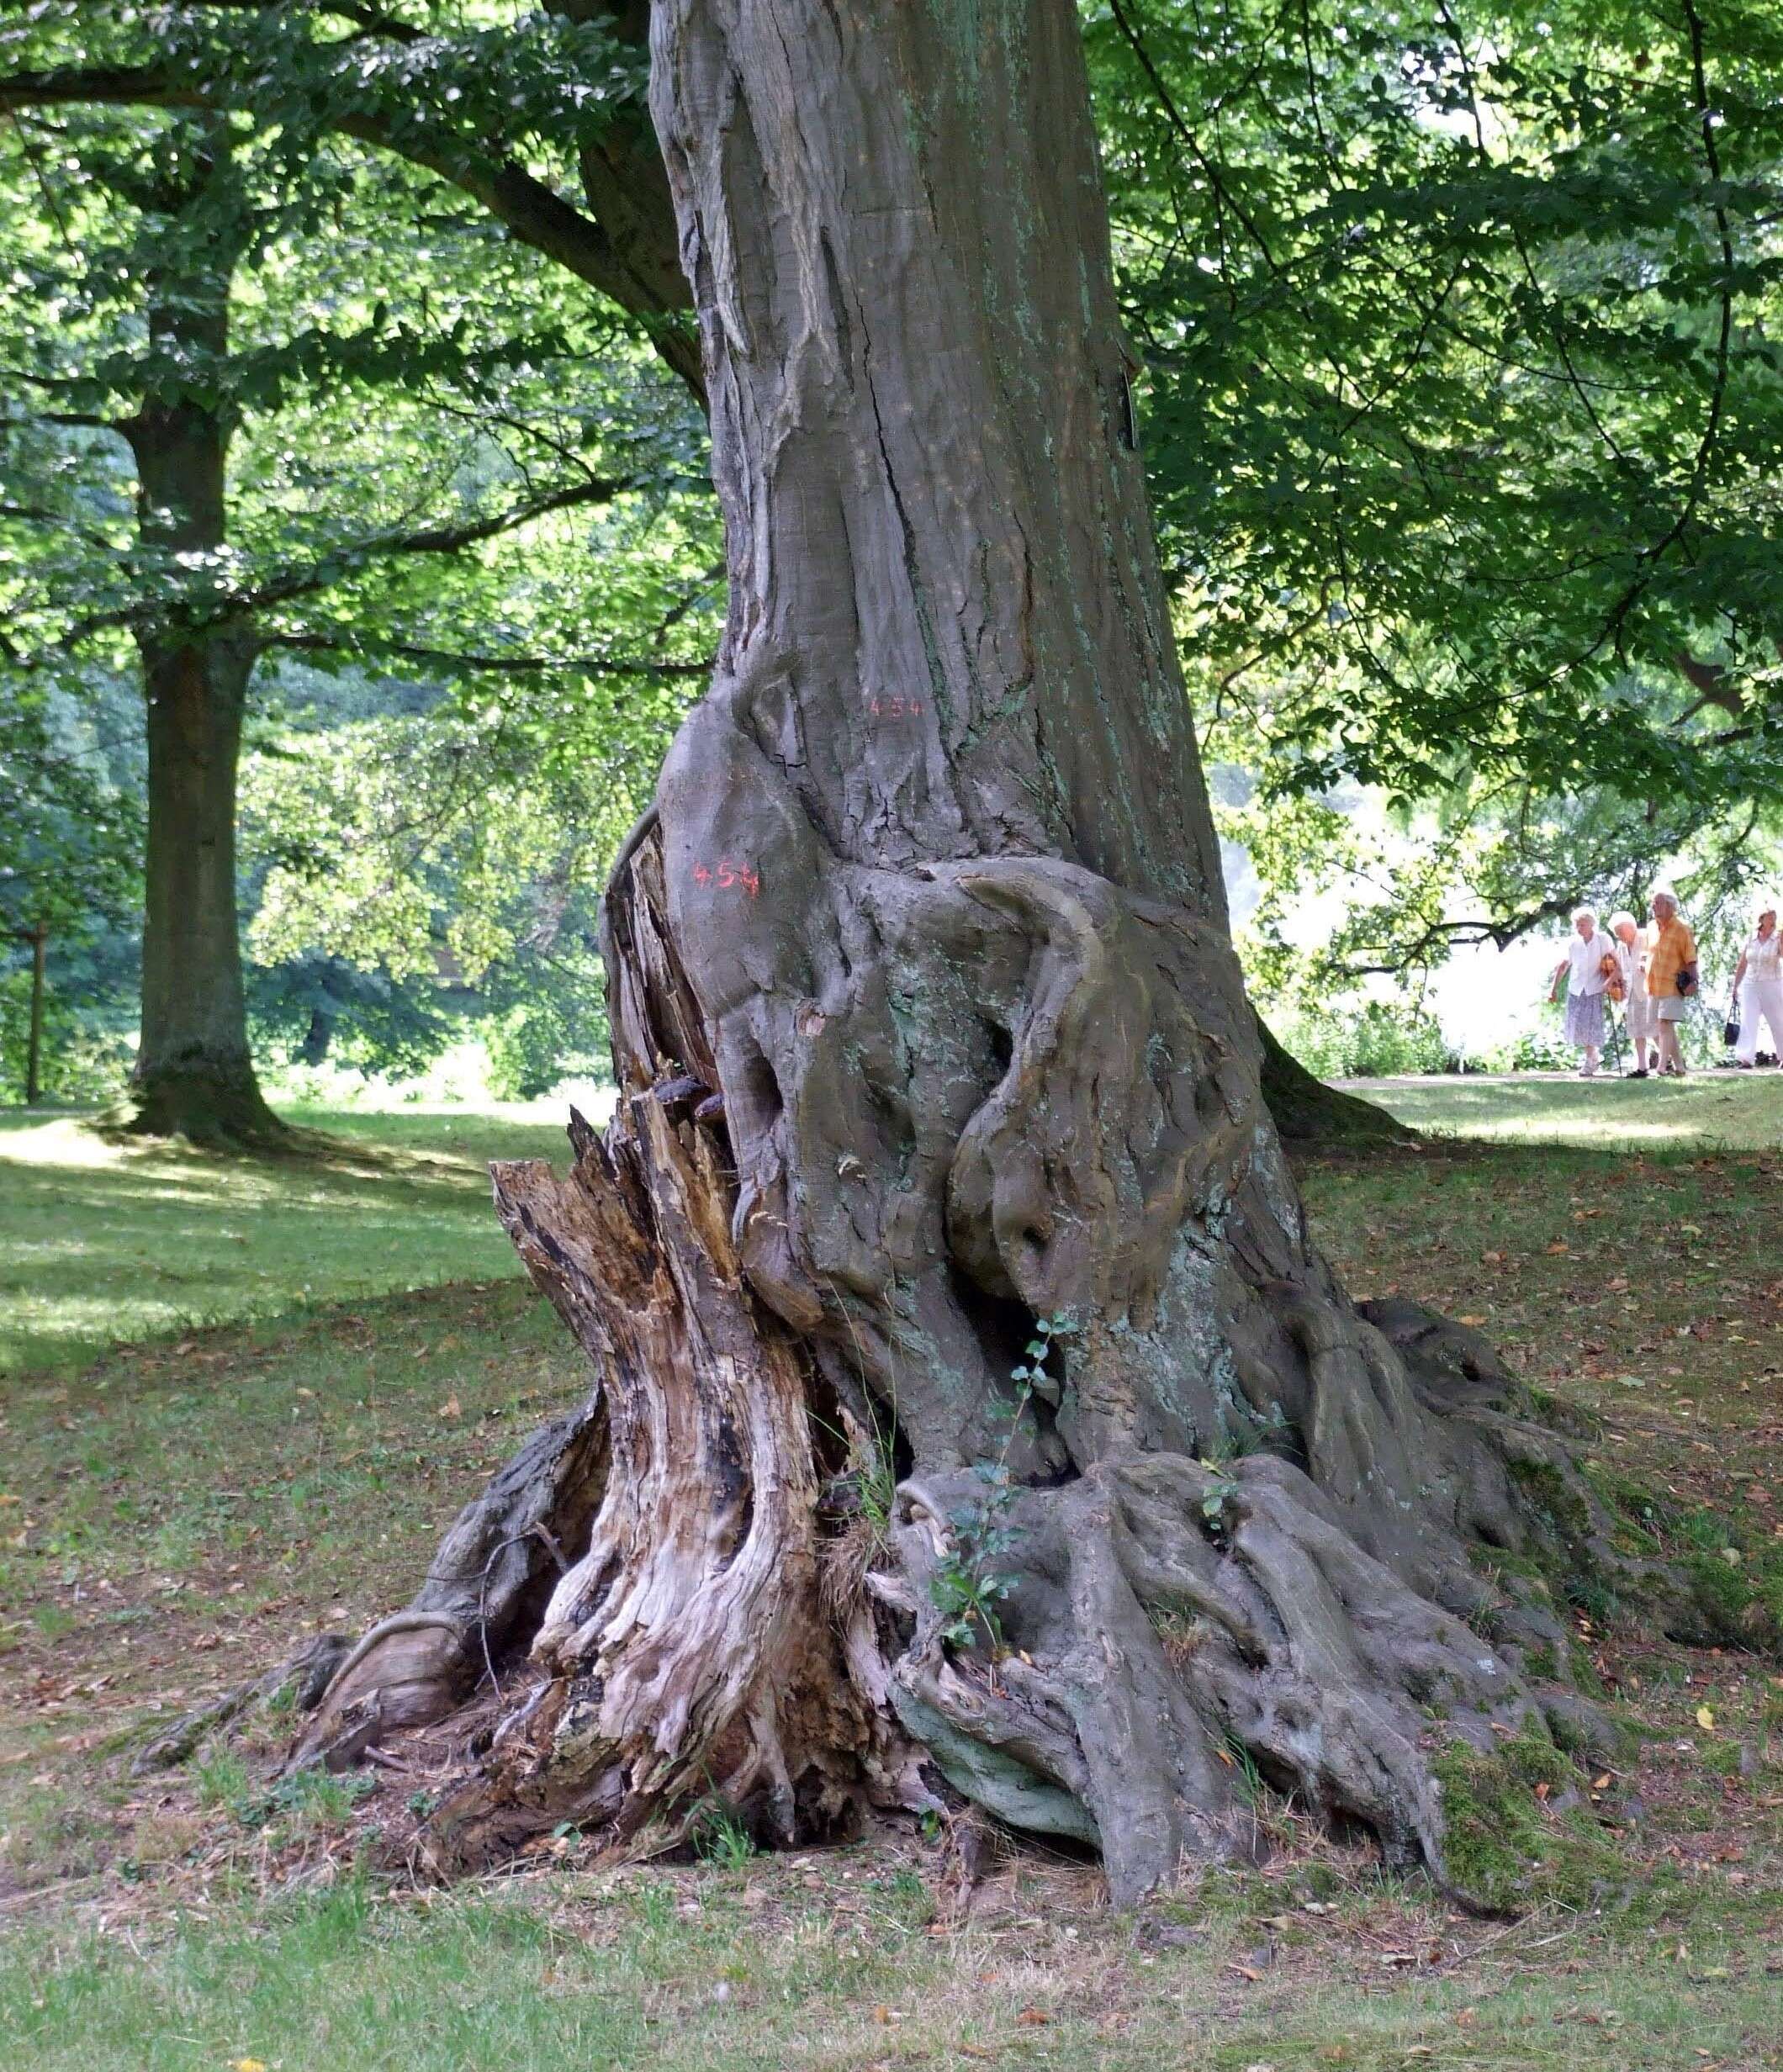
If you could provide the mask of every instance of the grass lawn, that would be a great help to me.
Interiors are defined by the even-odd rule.
[[[306,1301],[339,1301],[454,1280],[485,1280],[519,1272],[518,1262],[490,1208],[484,1162],[494,1158],[564,1155],[562,1117],[543,1102],[491,1110],[287,1111],[294,1123],[328,1133],[336,1148],[325,1155],[270,1164],[104,1140],[71,1113],[42,1121],[18,1110],[0,1113],[0,1379],[29,1371],[77,1369],[108,1345],[232,1319],[282,1314]]]
[[[1634,1081],[1604,1074],[1588,1082],[1574,1075],[1531,1073],[1348,1081],[1340,1084],[1380,1104],[1420,1131],[1490,1140],[1607,1149],[1627,1147],[1654,1151],[1721,1146],[1752,1150],[1783,1147],[1783,1075],[1770,1070],[1743,1072],[1712,1070],[1693,1073],[1685,1080]]]
[[[1605,1606],[1575,1607],[1578,1636],[1644,1739],[1624,1769],[1592,1779],[1612,1868],[1558,1898],[1532,1874],[1532,1911],[1515,1924],[1463,1918],[1420,1880],[1389,1879],[1272,1800],[1257,1807],[1277,1852],[1262,1871],[1214,1874],[1130,1916],[1109,1914],[1094,1869],[1021,1853],[968,1887],[950,1846],[903,1832],[796,1857],[598,1869],[566,1836],[513,1878],[432,1895],[356,1868],[370,1829],[409,1788],[384,1773],[270,1789],[253,1744],[147,1782],[130,1778],[123,1752],[142,1728],[276,1658],[304,1630],[365,1624],[409,1595],[444,1520],[532,1422],[580,1390],[579,1362],[558,1326],[511,1271],[475,1161],[558,1145],[532,1118],[306,1116],[362,1144],[336,1168],[251,1168],[140,1154],[85,1168],[77,1132],[0,1133],[0,1271],[11,1276],[20,1237],[42,1244],[43,1299],[0,1411],[0,2072],[336,2072],[385,2066],[427,2072],[966,2068],[1524,2072],[1757,2072],[1783,2059],[1783,1665],[1753,1656],[1684,1649],[1620,1627]],[[1383,1090],[1410,1120],[1481,1132],[1399,1151],[1308,1160],[1301,1177],[1318,1234],[1358,1292],[1402,1290],[1479,1321],[1528,1377],[1595,1422],[1594,1457],[1653,1492],[1653,1528],[1672,1553],[1762,1591],[1783,1588],[1783,1271],[1770,1238],[1783,1203],[1769,1080],[1680,1087],[1429,1081]],[[143,1286],[142,1260],[216,1262],[203,1297]],[[1671,1133],[1644,1145],[1620,1124],[1627,1113]]]

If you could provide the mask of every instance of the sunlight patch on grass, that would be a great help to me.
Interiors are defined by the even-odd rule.
[[[1680,1082],[1634,1081],[1604,1076],[1588,1081],[1574,1077],[1533,1075],[1439,1076],[1339,1082],[1422,1133],[1496,1141],[1600,1150],[1637,1147],[1658,1153],[1718,1148],[1757,1150],[1783,1146],[1783,1076],[1768,1072],[1751,1074],[1701,1073]]]
[[[562,1104],[540,1102],[487,1110],[294,1111],[289,1118],[304,1129],[325,1133],[333,1144],[298,1159],[247,1160],[101,1136],[86,1118],[65,1114],[0,1128],[0,1376],[77,1370],[108,1346],[336,1301],[461,1281],[486,1282],[521,1270],[489,1202],[487,1160],[537,1155],[566,1162]]]

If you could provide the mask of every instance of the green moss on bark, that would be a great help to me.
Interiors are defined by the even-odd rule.
[[[1571,1542],[1581,1541],[1589,1533],[1592,1524],[1585,1501],[1558,1469],[1543,1464],[1519,1460],[1512,1464],[1512,1476],[1538,1519],[1556,1539]]]
[[[1454,1741],[1434,1762],[1443,1810],[1445,1868],[1450,1886],[1473,1904],[1495,1912],[1516,1913],[1547,1902],[1585,1908],[1626,1877],[1619,1859],[1588,1813],[1566,1801],[1580,1789],[1581,1774],[1553,1741],[1532,1726],[1487,1753]]]

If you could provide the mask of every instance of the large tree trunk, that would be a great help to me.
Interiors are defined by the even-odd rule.
[[[680,262],[675,208],[655,132],[623,108],[615,111],[598,144],[583,151],[580,165],[585,201],[611,247],[614,276],[604,283],[616,299],[649,325],[659,351],[704,404],[706,383],[698,354],[660,320],[692,305]],[[1262,1025],[1263,1097],[1279,1133],[1290,1143],[1325,1149],[1414,1142],[1417,1134],[1377,1105],[1328,1086],[1306,1070]],[[649,0],[552,0],[553,8],[579,20],[600,20],[627,42],[644,43],[648,34]]]
[[[1407,1307],[1360,1314],[1314,1248],[1260,1090],[1260,1039],[1227,937],[1216,848],[1151,542],[1071,0],[994,0],[966,9],[820,0],[662,0],[654,20],[653,96],[700,316],[732,575],[729,624],[712,691],[686,722],[610,891],[608,959],[620,1106],[604,1140],[579,1126],[568,1180],[535,1163],[496,1169],[497,1204],[529,1267],[595,1361],[588,1409],[543,1436],[458,1523],[419,1599],[352,1652],[299,1750],[336,1762],[478,1698],[466,1770],[428,1833],[439,1863],[484,1862],[564,1819],[626,1840],[676,1834],[712,1794],[778,1836],[823,1834],[868,1800],[913,1803],[944,1779],[1009,1821],[1099,1846],[1119,1900],[1248,1842],[1228,1742],[1314,1806],[1369,1824],[1391,1856],[1446,1867],[1442,1739],[1480,1752],[1582,1708],[1530,1663],[1566,1657],[1560,1623],[1476,1570],[1469,1546],[1525,1543],[1510,1459],[1569,1476],[1552,1437],[1492,1408],[1505,1377],[1476,1340]]]
[[[248,1044],[236,909],[235,819],[241,732],[257,642],[245,623],[216,624],[178,610],[138,626],[146,706],[148,801],[140,1038],[130,1089],[133,1129],[207,1142],[267,1143],[286,1134],[261,1096]],[[172,254],[150,288],[150,385],[136,415],[124,428],[137,465],[140,536],[145,547],[188,570],[221,567],[227,539],[226,465],[234,415],[215,393],[227,356],[230,256],[204,244],[199,224],[174,217],[165,233]],[[187,193],[189,206],[228,172],[220,131],[194,153],[200,171]]]

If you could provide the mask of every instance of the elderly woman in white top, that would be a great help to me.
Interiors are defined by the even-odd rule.
[[[1743,949],[1734,977],[1735,996],[1740,1002],[1739,1034],[1735,1062],[1743,1069],[1753,1069],[1758,1054],[1759,1019],[1762,1015],[1770,1030],[1771,1053],[1783,1059],[1783,935],[1780,935],[1776,906],[1769,904],[1759,912],[1754,933]]]
[[[1620,911],[1611,916],[1607,924],[1632,1055],[1631,1076],[1648,1077],[1651,1051],[1656,1040],[1652,1009],[1646,986],[1646,941],[1639,923],[1630,912]]]
[[[1574,915],[1574,933],[1565,955],[1555,967],[1549,1001],[1558,1000],[1561,978],[1567,979],[1564,1039],[1579,1048],[1583,1054],[1581,1076],[1590,1077],[1597,1072],[1605,1036],[1605,997],[1608,978],[1605,965],[1616,968],[1607,939],[1597,932],[1595,913],[1583,907]]]

